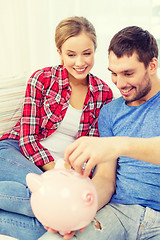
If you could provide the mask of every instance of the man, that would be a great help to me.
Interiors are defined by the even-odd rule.
[[[65,155],[65,160],[75,168],[78,172],[88,176],[92,168],[96,165],[98,169],[105,169],[103,185],[95,185],[98,190],[106,188],[106,194],[98,194],[100,203],[99,208],[104,207],[96,214],[96,220],[99,224],[97,228],[92,224],[86,227],[85,231],[76,233],[76,237],[72,239],[113,240],[160,239],[160,80],[157,75],[158,61],[158,48],[155,38],[147,31],[135,26],[131,26],[123,29],[116,34],[112,39],[108,50],[109,54],[109,70],[111,73],[113,82],[120,91],[122,97],[114,100],[102,108],[100,112],[98,124],[99,126],[100,138],[83,137],[77,140],[67,148]],[[82,167],[85,161],[86,163],[84,173]],[[112,196],[113,188],[115,190]]]
[[[99,206],[95,219],[83,232],[77,231],[75,236],[71,239],[86,240],[138,240],[147,239],[160,240],[160,123],[160,80],[157,75],[158,60],[158,49],[156,41],[150,33],[138,27],[134,26],[120,30],[112,39],[109,48],[109,69],[112,75],[112,80],[121,93],[122,97],[114,100],[103,107],[100,112],[98,124],[99,126],[100,138],[92,137],[81,137],[73,143],[66,149],[65,160],[77,171],[85,176],[88,176],[92,168],[97,165],[97,170],[95,175],[92,180],[97,190]],[[51,235],[48,233],[47,240],[52,239],[63,239],[59,234]],[[63,236],[68,240],[74,233]],[[82,167],[86,161],[85,170]]]

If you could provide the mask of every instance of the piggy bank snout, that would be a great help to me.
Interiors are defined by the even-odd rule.
[[[83,202],[84,200],[85,205],[89,205],[88,206],[93,204],[95,200],[94,195],[94,194],[88,191],[86,191],[82,196]]]

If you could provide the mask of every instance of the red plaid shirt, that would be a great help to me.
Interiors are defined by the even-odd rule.
[[[15,126],[10,132],[3,135],[1,139],[11,138],[19,140],[20,149],[24,156],[35,163],[38,167],[54,160],[49,151],[40,144],[40,140],[46,138],[56,130],[63,119],[67,110],[69,104],[71,93],[71,87],[69,83],[67,71],[64,66],[58,66],[56,67],[50,67],[39,70],[34,73],[29,80],[27,85],[24,104],[21,118]],[[79,127],[77,138],[88,135],[89,136],[99,136],[98,129],[98,124],[97,120],[101,107],[112,100],[112,92],[106,83],[91,74],[88,75],[89,85],[87,95],[84,104]]]

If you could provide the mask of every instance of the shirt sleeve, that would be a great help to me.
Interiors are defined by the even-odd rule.
[[[112,128],[111,125],[112,127],[112,122],[110,114],[111,114],[110,107],[111,104],[106,104],[108,105],[104,105],[101,109],[99,114],[98,123],[98,128],[100,136],[101,137],[108,137],[113,136]]]
[[[89,136],[93,136],[97,137],[99,136],[99,132],[98,125],[99,114],[101,110],[101,108],[107,104],[112,101],[113,97],[113,95],[112,90],[107,86],[109,85],[105,85],[103,89],[103,90],[100,95],[101,96],[100,98],[102,99],[98,99],[97,103],[97,107],[95,113],[96,111],[96,116],[91,126],[90,127]]]
[[[49,151],[42,146],[39,141],[39,137],[41,129],[40,128],[41,118],[41,114],[40,110],[43,97],[43,73],[42,71],[38,71],[33,74],[29,80],[26,88],[25,99],[22,114],[21,121],[20,138],[19,142],[20,146],[20,148],[25,157],[26,157],[38,166],[41,166],[48,163],[49,162],[54,160]]]

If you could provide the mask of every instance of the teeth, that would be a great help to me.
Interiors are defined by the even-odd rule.
[[[132,89],[127,89],[129,90],[121,90],[125,93],[126,93],[130,91]]]
[[[85,68],[81,69],[75,69],[76,71],[81,72],[85,70]]]

